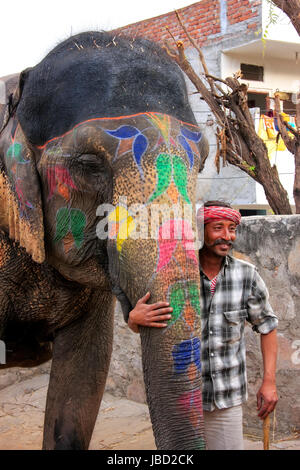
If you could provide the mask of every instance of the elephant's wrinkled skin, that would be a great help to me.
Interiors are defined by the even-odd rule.
[[[114,294],[119,298],[125,315],[147,290],[151,290],[151,302],[167,299],[174,309],[167,329],[142,329],[141,334],[146,391],[156,442],[159,449],[195,449],[204,447],[201,390],[199,276],[195,247],[191,240],[195,231],[195,217],[165,212],[173,204],[193,210],[197,174],[207,154],[207,142],[197,127],[189,105],[183,76],[178,68],[158,46],[141,39],[115,38],[106,33],[89,32],[70,38],[58,46],[38,65],[6,80],[7,105],[0,107],[0,166],[0,337],[8,344],[7,366],[36,364],[48,359],[52,352],[53,358],[47,399],[43,445],[45,449],[84,449],[88,447],[104,389],[111,354]],[[152,238],[133,236],[132,232],[145,229],[149,214],[154,206],[161,208],[164,203],[164,218],[158,217]],[[105,237],[105,214],[101,208],[104,203],[113,204],[109,227],[110,238]],[[140,203],[146,211],[146,218],[140,220],[132,205]]]

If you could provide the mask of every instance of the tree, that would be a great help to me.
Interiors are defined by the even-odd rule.
[[[280,102],[279,93],[275,94],[276,118],[277,116],[279,130],[285,144],[289,151],[294,155],[295,161],[295,174],[293,192],[296,208],[296,214],[300,213],[300,90],[297,95],[296,116],[296,129],[290,126],[288,122],[284,120],[280,112]],[[272,0],[272,3],[281,9],[289,17],[299,36],[300,36],[300,0]]]
[[[298,34],[300,37],[300,0],[272,0],[272,3],[282,10],[290,19]]]
[[[191,43],[199,53],[199,57],[203,67],[205,81],[195,71],[187,59],[185,53],[183,41],[175,41],[176,49],[168,43],[165,46],[168,53],[177,63],[194,85],[213,113],[217,122],[217,146],[216,163],[218,167],[221,156],[223,161],[238,167],[263,186],[268,203],[275,214],[292,214],[287,192],[281,184],[276,166],[270,164],[267,148],[263,141],[256,133],[254,122],[249,110],[247,102],[247,86],[239,82],[239,76],[229,77],[224,80],[210,75],[202,52],[185,27],[177,10],[176,12],[177,18],[186,35]],[[221,84],[225,85],[222,89]]]

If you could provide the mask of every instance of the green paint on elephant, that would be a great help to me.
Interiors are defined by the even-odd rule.
[[[186,166],[180,157],[176,155],[170,155],[162,153],[158,156],[156,161],[157,181],[156,189],[148,201],[151,202],[164,193],[168,188],[173,178],[174,183],[182,197],[188,204],[192,204],[190,200],[187,193],[187,170]]]
[[[174,182],[179,192],[182,196],[185,201],[190,204],[191,203],[187,193],[187,170],[185,165],[180,157],[174,154],[173,159],[173,174]]]
[[[189,299],[189,301],[196,314],[200,316],[201,314],[199,294],[199,289],[196,283],[192,282],[187,284],[187,289],[181,284],[174,284],[171,288],[170,296],[169,298],[170,306],[173,308],[172,317],[169,321],[169,325],[173,324],[180,318],[186,303]]]
[[[22,145],[23,144],[16,142],[10,146],[7,151],[6,154],[7,157],[15,159],[17,162],[22,163],[26,163],[27,161],[23,159],[22,154]]]
[[[85,214],[81,211],[76,209],[71,209],[70,213],[70,217],[71,231],[73,235],[75,242],[76,247],[79,249],[83,241],[84,235],[84,229],[86,225],[86,218]]]
[[[56,232],[54,240],[55,244],[56,243],[60,241],[66,236],[69,231],[70,225],[70,213],[68,208],[62,208],[57,211],[56,222]]]
[[[157,178],[158,178],[156,187],[155,191],[151,197],[150,196],[149,202],[151,202],[159,196],[168,188],[171,181],[172,171],[171,157],[167,154],[160,154],[157,158],[156,162]]]
[[[204,450],[206,449],[206,445],[204,439],[200,438],[199,438],[195,440],[195,445],[194,449],[197,450]]]
[[[56,232],[54,240],[55,244],[60,241],[70,232],[72,233],[75,243],[76,247],[80,248],[84,238],[84,231],[86,224],[86,218],[85,214],[81,211],[77,209],[70,209],[65,207],[57,210],[56,223]]]
[[[171,290],[170,299],[170,305],[173,309],[172,317],[170,321],[171,323],[175,323],[181,315],[183,309],[185,304],[185,300],[184,289],[183,291],[181,284],[180,286],[174,285]]]
[[[196,313],[200,316],[201,314],[200,302],[199,295],[199,291],[198,287],[195,283],[191,283],[188,288],[189,292],[189,296],[190,302],[192,306]]]

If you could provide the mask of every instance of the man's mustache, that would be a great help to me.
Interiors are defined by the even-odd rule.
[[[215,240],[215,242],[213,242],[215,243],[208,245],[212,247],[215,246],[219,245],[223,244],[221,245],[226,245],[230,247],[234,246],[233,245],[233,242],[228,240],[225,240],[220,238],[220,239]]]

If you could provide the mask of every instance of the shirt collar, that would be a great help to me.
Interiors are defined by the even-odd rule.
[[[219,273],[221,272],[222,275],[225,275],[225,271],[228,266],[231,259],[231,257],[230,255],[226,255],[223,260],[222,263],[222,265]],[[202,269],[200,261],[200,256],[199,259],[199,266],[200,274],[206,276]],[[200,251],[199,252],[200,254]]]

